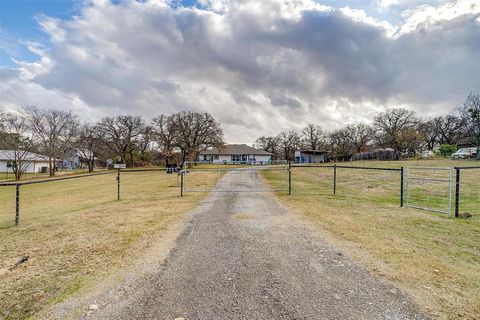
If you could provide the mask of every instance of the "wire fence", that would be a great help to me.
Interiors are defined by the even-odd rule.
[[[46,222],[57,215],[67,214],[120,199],[127,201],[147,201],[156,197],[167,188],[176,188],[179,197],[185,192],[266,192],[271,191],[310,194],[349,198],[355,201],[366,201],[381,204],[404,206],[407,195],[409,199],[409,206],[417,206],[428,210],[448,212],[443,208],[453,208],[457,218],[464,213],[480,214],[480,167],[453,167],[453,178],[449,179],[449,170],[431,169],[422,168],[419,173],[410,168],[410,173],[415,175],[417,181],[410,180],[406,191],[407,168],[362,167],[335,165],[305,165],[281,163],[275,164],[254,166],[250,165],[227,166],[187,164],[185,171],[168,175],[165,169],[129,169],[39,180],[0,183],[0,229],[17,225],[24,221],[31,223],[38,221]],[[268,180],[268,187],[263,183],[262,179]],[[165,184],[167,178],[169,183]]]
[[[158,188],[159,184],[166,179],[165,169],[128,169],[73,176],[53,178],[50,179],[0,183],[0,229],[18,225],[23,221],[48,223],[49,218],[54,220],[56,216],[90,208],[121,199],[126,201],[133,200],[143,200],[152,199],[160,193],[165,191],[164,188]],[[171,183],[166,187],[179,188],[180,182],[179,178],[170,177]]]
[[[189,162],[185,163],[182,178],[182,194],[188,192],[256,192],[279,191],[288,191],[289,173],[289,164],[285,161],[280,162],[258,163],[258,162],[246,164],[232,165],[226,165],[222,164]],[[261,179],[261,174],[272,171],[277,172],[282,178],[274,183],[267,186]],[[214,185],[204,183],[202,177],[210,173],[216,175],[217,181]]]
[[[375,202],[381,204],[393,204],[398,203],[400,207],[407,207],[452,215],[455,211],[455,217],[462,216],[462,212],[472,214],[480,214],[480,167],[475,166],[450,168],[417,166],[408,167],[376,167],[332,165],[308,165],[293,164],[291,182],[293,194],[311,194],[329,196],[339,196],[356,200]]]
[[[336,165],[302,165],[294,164],[292,167],[292,193],[310,193],[326,195],[335,195],[358,200],[367,199],[372,202],[392,204],[397,204],[402,207],[404,203],[404,168],[363,167]]]
[[[471,166],[467,167],[455,167],[455,217],[459,217],[462,213],[466,213],[470,214],[475,213],[480,213],[480,166]]]

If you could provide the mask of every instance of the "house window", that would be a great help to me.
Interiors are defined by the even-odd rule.
[[[240,155],[233,155],[231,156],[232,162],[240,162],[241,160]]]
[[[214,155],[214,159],[217,160],[219,159],[219,155]]]
[[[208,160],[208,156],[206,155],[204,155],[203,158],[204,161],[207,161]]]
[[[13,165],[11,161],[8,161],[7,164],[7,168],[11,168]]]

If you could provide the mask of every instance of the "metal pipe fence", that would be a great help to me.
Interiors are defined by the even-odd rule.
[[[476,212],[480,207],[480,166],[457,167],[451,168],[415,166],[407,168],[402,167],[394,168],[370,167],[364,167],[337,165],[312,165],[292,164],[291,169],[327,169],[332,171],[332,183],[333,195],[338,194],[338,189],[341,184],[339,180],[339,170],[356,170],[391,171],[399,173],[399,186],[398,191],[400,207],[407,207],[452,215],[455,213],[455,217],[460,217],[462,199],[465,199],[465,210],[470,210]],[[466,175],[462,174],[464,170],[468,171],[477,170],[478,174]],[[422,185],[425,189],[423,193],[415,189],[415,184]],[[427,203],[417,205],[414,203],[419,201],[423,201]],[[446,209],[435,208],[432,204],[436,206],[444,206]],[[419,171],[424,172],[418,175]]]
[[[448,179],[435,175],[431,176],[411,175],[412,171],[415,167],[406,168],[402,167],[397,168],[363,167],[336,165],[305,165],[282,163],[283,164],[240,167],[190,168],[186,166],[178,175],[175,187],[180,187],[180,196],[184,196],[186,191],[216,192],[221,191],[237,192],[252,191],[260,192],[269,191],[280,191],[292,193],[294,179],[293,170],[311,169],[330,170],[329,176],[322,176],[322,189],[337,195],[339,191],[354,187],[360,188],[360,193],[368,189],[359,184],[352,184],[350,175],[346,176],[341,174],[342,171],[357,170],[377,172],[392,172],[393,175],[361,175],[362,179],[367,178],[367,183],[373,183],[379,188],[387,189],[392,198],[397,194],[400,207],[403,207],[406,198],[406,206],[433,211],[452,212],[438,209],[412,204],[412,180],[421,184],[428,183],[449,183],[448,191],[449,201],[436,199],[437,195],[433,193],[429,195],[433,202],[443,203],[452,209],[453,183],[455,181],[454,211],[456,217],[460,217],[460,209],[475,210],[475,200],[480,205],[480,174],[477,179],[472,175],[462,175],[464,170],[480,172],[480,166],[468,167],[443,168],[444,172],[455,171],[454,178],[450,172]],[[56,188],[42,187],[38,196],[39,188],[32,189],[34,185],[45,185],[63,181],[62,188],[68,187],[72,197],[85,197],[80,200],[70,209],[75,210],[74,206],[80,206],[78,202],[95,203],[98,197],[105,201],[113,201],[122,199],[122,187],[132,189],[131,182],[127,179],[128,174],[166,172],[164,168],[154,168],[150,169],[122,169],[70,176],[36,180],[13,182],[0,182],[0,228],[2,228],[2,216],[18,226],[26,205],[30,211],[33,203],[44,201],[49,197],[66,196],[55,192]],[[258,178],[257,173],[279,175],[278,183],[272,188],[264,188]],[[218,180],[210,179],[208,184],[203,183],[202,174],[211,177],[211,172],[219,172]],[[441,172],[442,168],[433,168],[419,167],[423,170]],[[197,174],[199,177],[193,186],[191,179]],[[97,185],[97,181],[93,181],[94,176],[101,180],[101,185]],[[222,179],[225,173],[230,173],[230,179]],[[151,180],[152,175],[145,175],[144,179]],[[66,185],[67,181],[83,181]],[[395,173],[400,174],[397,182]],[[112,175],[115,179],[110,179],[107,175]],[[460,207],[463,199],[465,207]],[[244,180],[238,181],[237,176]],[[242,188],[235,185],[243,184]],[[332,174],[332,180],[328,178]]]
[[[290,164],[285,161],[280,161],[276,162],[261,163],[257,162],[253,163],[231,164],[195,162],[187,162],[183,164],[181,172],[181,196],[188,192],[221,192],[225,193],[234,192],[256,192],[281,191],[290,192],[291,186]],[[278,184],[267,186],[260,180],[259,173],[277,172],[283,175],[282,181]],[[216,174],[217,180],[214,184],[208,183],[202,183],[202,176],[208,174]],[[192,183],[193,178],[198,182]]]
[[[400,207],[404,207],[404,167],[396,168],[369,167],[346,166],[340,165],[310,165],[292,164],[290,168],[299,169],[320,169],[318,168],[331,169],[333,172],[333,177],[332,181],[333,195],[337,195],[338,180],[338,176],[339,170],[347,169],[352,170],[380,171],[391,172],[399,172],[399,180],[398,195]]]
[[[446,214],[450,217],[452,210],[452,187],[453,183],[452,168],[434,167],[413,166],[406,169],[406,199],[407,197],[406,207]]]
[[[166,170],[162,168],[156,168],[154,169],[128,169],[99,172],[79,175],[27,181],[5,182],[0,182],[0,217],[4,217],[8,216],[10,211],[14,219],[11,220],[17,227],[20,223],[22,204],[26,203],[32,205],[36,202],[46,201],[50,197],[58,196],[54,188],[50,188],[49,193],[35,196],[39,191],[36,189],[26,190],[27,187],[37,185],[48,185],[56,183],[71,181],[82,181],[82,184],[68,185],[63,184],[58,186],[59,189],[64,188],[70,188],[72,197],[78,196],[79,189],[92,189],[87,191],[85,202],[94,202],[99,197],[99,193],[103,193],[100,198],[114,200],[114,199],[121,200],[121,181],[120,177],[125,174],[159,172],[165,172]],[[102,180],[101,182],[91,180],[91,178],[110,175],[115,176],[115,179]],[[9,222],[0,221],[0,228]],[[124,186],[128,186],[128,182]]]

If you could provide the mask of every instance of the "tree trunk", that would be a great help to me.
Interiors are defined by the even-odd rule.
[[[52,158],[50,156],[49,159],[49,176],[53,176],[54,175],[53,170]]]
[[[480,160],[480,143],[477,147],[477,153],[476,160]]]
[[[22,173],[17,164],[15,164],[13,168],[14,173],[15,177],[16,182],[21,180],[21,173]]]

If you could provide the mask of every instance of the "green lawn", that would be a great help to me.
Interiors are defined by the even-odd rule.
[[[288,196],[285,192],[278,192],[279,199],[293,211],[307,217],[334,243],[348,252],[373,273],[396,284],[402,289],[411,294],[416,302],[435,318],[444,319],[455,319],[459,318],[474,319],[480,314],[480,170],[462,171],[461,211],[471,213],[474,217],[468,220],[449,218],[443,214],[399,207],[400,176],[398,172],[371,171],[337,168],[337,194],[333,196],[333,170],[326,168],[292,168],[292,195]],[[411,193],[414,203],[441,209],[447,208],[448,202],[446,195],[447,185],[435,186],[428,184],[419,184],[412,187]],[[442,167],[480,165],[476,161],[427,160],[417,161],[379,162],[375,161],[344,163],[338,165],[389,167],[431,166]],[[275,172],[266,171],[264,176],[269,183],[276,184],[284,177]]]
[[[37,315],[41,311],[62,300],[126,263],[133,254],[137,245],[149,241],[151,235],[163,232],[170,224],[183,218],[185,212],[195,207],[206,194],[195,193],[183,198],[179,197],[180,192],[178,176],[161,171],[155,172],[122,173],[121,190],[122,200],[116,201],[117,194],[115,174],[111,174],[22,186],[21,191],[21,205],[20,226],[14,227],[15,198],[14,187],[0,187],[0,319],[22,319]],[[212,185],[217,180],[216,176],[207,172],[196,175],[195,179],[201,179],[202,183]],[[28,262],[12,270],[8,269],[23,255],[29,255]]]

